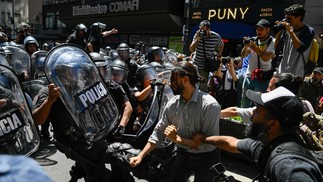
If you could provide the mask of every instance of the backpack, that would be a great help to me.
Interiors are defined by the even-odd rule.
[[[310,46],[310,51],[309,55],[308,60],[305,64],[305,76],[308,75],[310,75],[313,71],[317,64],[319,53],[319,45],[316,39],[314,37],[313,39]],[[303,59],[304,61],[304,58]]]
[[[300,145],[295,142],[292,141],[286,142],[280,144],[271,152],[270,156],[267,161],[265,171],[267,177],[272,175],[269,167],[270,162],[280,155],[282,154],[286,155],[290,155],[291,154],[303,157],[308,159],[318,164],[318,166],[320,170],[321,176],[323,173],[323,151],[312,151]]]
[[[307,112],[303,114],[303,120],[299,129],[300,138],[301,138],[306,145],[308,149],[312,150],[323,151],[323,116],[321,116],[311,112]]]

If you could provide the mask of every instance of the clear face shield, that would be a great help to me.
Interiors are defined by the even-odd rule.
[[[144,88],[150,85],[151,82],[157,80],[158,77],[157,74],[156,70],[152,67],[148,67],[148,68],[143,69],[141,72],[142,75]]]
[[[122,50],[118,50],[118,54],[120,58],[120,59],[125,60],[127,60],[129,58],[130,54],[130,53],[129,49],[120,49]]]
[[[121,68],[113,67],[112,67],[110,68],[111,72],[112,80],[113,80],[118,83],[121,84],[125,83],[127,79],[128,74],[128,70],[126,70]]]
[[[158,49],[156,50],[155,50],[152,52],[153,60],[161,64],[163,64],[165,62],[166,58],[163,51],[161,50],[163,49]]]
[[[104,79],[106,81],[110,79],[111,79],[111,74],[108,67],[108,63],[106,62],[95,62],[95,63],[100,74]]]

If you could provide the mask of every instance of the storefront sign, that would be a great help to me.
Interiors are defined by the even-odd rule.
[[[125,12],[138,11],[139,9],[139,0],[131,0],[127,1],[121,1],[111,2],[105,5],[98,4],[96,5],[91,5],[87,4],[80,6],[72,6],[72,16],[91,15],[97,14],[116,13]]]

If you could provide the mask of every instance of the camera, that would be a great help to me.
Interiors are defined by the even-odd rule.
[[[248,44],[250,44],[251,41],[255,41],[255,38],[251,37],[248,37],[244,39],[243,42],[245,45]]]
[[[199,32],[199,36],[201,39],[205,39],[207,36],[207,31],[205,30],[200,30]]]
[[[279,32],[280,31],[285,29],[285,26],[284,25],[279,23],[279,24],[274,25],[273,28],[273,33],[275,34]],[[289,23],[289,20],[285,18],[282,20],[281,21],[281,22],[285,22]]]
[[[222,57],[222,64],[225,65],[229,62],[230,62],[230,57]]]

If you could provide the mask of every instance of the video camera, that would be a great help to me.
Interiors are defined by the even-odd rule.
[[[216,177],[216,181],[223,182],[235,181],[234,177],[232,176],[228,176],[224,174],[226,171],[226,169],[222,163],[218,163],[214,165],[208,170]]]
[[[285,30],[285,26],[282,24],[280,23],[273,26],[273,33],[276,34],[280,31],[283,30]],[[288,19],[284,18],[285,19],[281,20],[281,22],[285,22],[289,23],[290,21]]]

